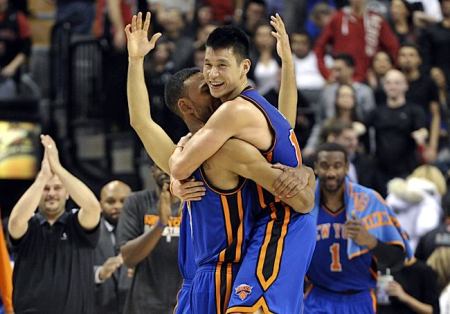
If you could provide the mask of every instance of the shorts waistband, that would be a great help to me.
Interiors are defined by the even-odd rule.
[[[206,264],[198,266],[197,271],[198,272],[215,272],[217,269],[218,264],[216,263],[214,264]],[[224,267],[228,267],[228,265],[231,265],[231,271],[234,271],[238,269],[239,265],[240,264],[234,263],[222,263],[221,266]]]

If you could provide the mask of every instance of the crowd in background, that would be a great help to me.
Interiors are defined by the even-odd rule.
[[[188,132],[183,124],[164,104],[164,86],[171,74],[186,67],[202,67],[206,38],[218,25],[235,24],[244,30],[252,42],[250,79],[254,87],[273,104],[277,106],[281,66],[268,16],[277,12],[284,18],[291,42],[299,97],[296,131],[306,164],[312,165],[316,148],[323,142],[336,142],[346,148],[350,158],[349,178],[379,192],[396,213],[402,226],[408,233],[417,258],[429,264],[436,272],[443,313],[450,313],[450,217],[448,183],[450,179],[449,93],[450,87],[450,0],[385,0],[381,1],[359,0],[291,0],[185,1],[55,0],[55,22],[68,21],[74,33],[104,40],[108,45],[105,61],[107,65],[104,79],[105,117],[110,132],[130,131],[126,95],[127,54],[124,27],[138,9],[151,11],[153,15],[151,30],[163,34],[156,48],[145,61],[146,82],[149,88],[153,119],[166,130],[175,141]],[[33,56],[28,11],[25,1],[0,0],[0,100],[7,101],[17,96],[24,68]],[[404,272],[403,289],[411,294],[420,289]],[[11,287],[2,284],[2,294]],[[106,280],[95,277],[98,285]],[[124,261],[109,273],[109,278]],[[143,230],[135,230],[134,238]],[[145,263],[158,263],[150,260]]]

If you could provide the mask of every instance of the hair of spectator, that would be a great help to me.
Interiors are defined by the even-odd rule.
[[[344,121],[336,119],[331,119],[333,120],[326,121],[324,124],[320,133],[320,137],[323,143],[324,142],[325,142],[329,135],[340,136],[344,130],[349,129],[353,129],[353,126],[351,122]]]
[[[165,85],[164,96],[166,104],[171,111],[177,115],[181,117],[181,113],[178,107],[178,100],[186,95],[185,84],[184,86],[185,81],[195,74],[200,72],[200,69],[196,68],[187,68],[179,71],[172,75]]]
[[[347,66],[353,68],[355,67],[355,63],[354,59],[351,55],[344,53],[339,53],[334,56],[334,61],[340,60],[344,62]]]
[[[344,158],[345,162],[348,162],[348,154],[346,149],[342,145],[335,143],[324,143],[318,146],[315,157],[316,162],[318,158],[318,157],[321,152],[341,152],[344,154]]]
[[[215,50],[218,49],[223,49],[232,48],[234,54],[240,63],[243,59],[249,59],[249,40],[246,34],[242,30],[237,27],[229,25],[220,27],[216,28],[209,36],[206,43],[206,46]]]
[[[422,56],[421,51],[418,46],[414,43],[408,42],[401,44],[399,51],[400,50],[403,48],[411,48],[415,50],[416,50],[417,53],[422,60]]]

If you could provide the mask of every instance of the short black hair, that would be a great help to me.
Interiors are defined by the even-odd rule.
[[[243,30],[237,27],[231,25],[227,25],[216,28],[209,36],[206,42],[206,47],[214,49],[223,49],[232,48],[235,55],[239,56],[239,61],[249,58],[249,39]]]
[[[415,50],[421,59],[423,59],[422,56],[421,50],[420,50],[419,46],[412,42],[405,42],[400,46],[399,50],[403,48],[411,48]]]
[[[178,107],[178,100],[186,95],[185,87],[184,85],[185,81],[195,74],[200,73],[200,69],[196,68],[187,68],[179,71],[172,75],[165,85],[164,96],[166,105],[172,112],[181,117],[181,113]]]
[[[348,67],[354,68],[355,66],[355,61],[353,57],[349,54],[345,53],[339,53],[334,56],[334,61],[340,60],[344,62]]]
[[[345,162],[348,162],[348,154],[346,149],[342,145],[335,143],[322,143],[317,149],[315,156],[315,161],[317,161],[320,152],[341,152],[344,154]]]

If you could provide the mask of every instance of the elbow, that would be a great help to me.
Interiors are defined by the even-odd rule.
[[[171,165],[170,169],[170,173],[173,178],[177,180],[183,180],[187,178],[191,175],[192,171],[191,173],[187,168],[183,166],[181,162],[173,162]]]

